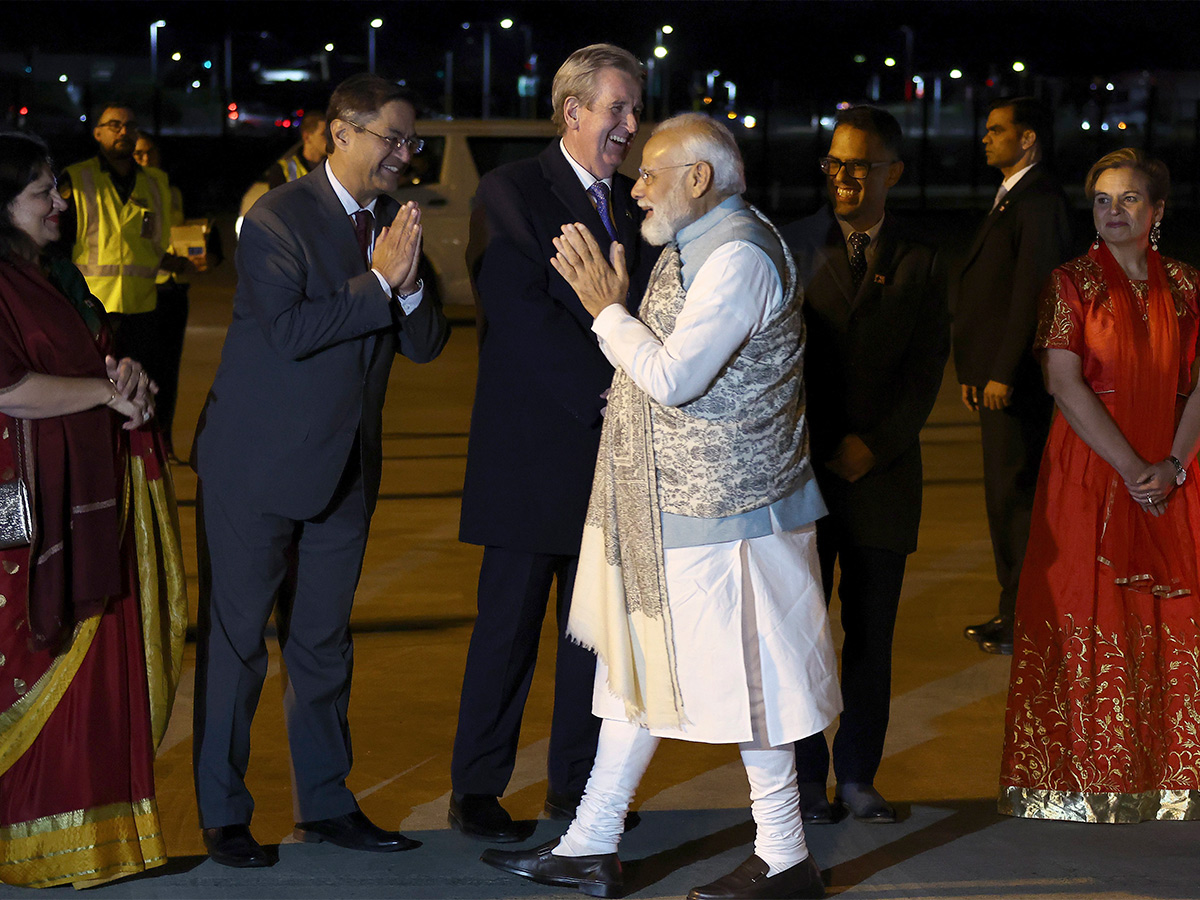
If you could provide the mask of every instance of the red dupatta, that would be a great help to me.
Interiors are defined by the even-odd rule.
[[[1113,314],[1117,357],[1115,391],[1110,411],[1123,436],[1143,459],[1156,463],[1170,455],[1177,420],[1175,415],[1181,354],[1176,306],[1159,253],[1153,249],[1147,250],[1148,288],[1144,315],[1129,280],[1103,240],[1087,254],[1102,267]],[[1098,561],[1112,569],[1115,583],[1168,598],[1193,593],[1197,584],[1195,541],[1183,495],[1169,497],[1164,515],[1155,517],[1135,503],[1118,475],[1114,474],[1108,492],[1104,530],[1100,538]]]
[[[21,463],[33,504],[35,523],[29,558],[28,620],[32,650],[51,648],[71,633],[76,623],[102,611],[108,597],[116,595],[124,588],[120,562],[121,484],[120,433],[110,409],[98,407],[69,415],[14,421],[14,426],[26,428],[25,458]],[[107,378],[104,360],[107,333],[94,337],[73,304],[32,263],[0,259],[0,386],[12,386],[26,373]]]

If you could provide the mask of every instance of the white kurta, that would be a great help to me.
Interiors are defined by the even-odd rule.
[[[754,742],[761,746],[779,746],[821,731],[842,711],[837,666],[819,574],[814,525],[786,533],[776,525],[776,533],[748,539],[664,550],[664,564],[680,691],[687,722],[680,728],[651,729],[654,735],[711,743]],[[666,405],[681,405],[703,394],[738,348],[765,326],[782,305],[782,288],[776,269],[764,252],[749,243],[735,240],[714,251],[697,272],[671,335],[663,342],[621,306],[607,307],[592,326],[607,357],[655,400]],[[599,718],[627,719],[624,703],[607,688],[607,668],[601,659],[597,666],[593,711]]]

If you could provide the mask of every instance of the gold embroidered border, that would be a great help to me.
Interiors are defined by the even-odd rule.
[[[1155,790],[1137,793],[1094,793],[1033,789],[1014,786],[1002,786],[998,801],[999,813],[1020,817],[1094,823],[1135,823],[1148,820],[1171,821],[1200,820],[1200,790]]]
[[[0,774],[4,773],[31,745],[71,684],[91,645],[99,625],[100,615],[85,620],[77,625],[68,648],[56,658],[49,668],[34,685],[15,703],[0,715]]]
[[[0,883],[39,887],[70,883],[80,886],[90,886],[165,864],[166,852],[155,800],[148,798],[131,803],[116,803],[93,809],[77,810],[0,828]]]

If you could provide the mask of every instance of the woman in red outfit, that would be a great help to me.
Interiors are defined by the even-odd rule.
[[[1197,560],[1200,508],[1195,460],[1200,432],[1200,391],[1196,391],[1198,271],[1157,253],[1157,236],[1170,180],[1164,164],[1126,148],[1102,157],[1087,176],[1098,237],[1087,254],[1056,269],[1042,298],[1036,347],[1059,411],[1041,465],[1033,521],[1020,587],[1001,776],[1000,811],[1024,817],[1107,822],[1200,818],[1200,720],[1194,707],[1200,691]]]
[[[0,481],[23,480],[34,516],[29,543],[8,536],[0,553],[0,882],[32,886],[91,885],[165,863],[165,850],[154,799],[153,748],[163,734],[180,668],[187,611],[174,500],[157,433],[146,426],[153,415],[153,387],[137,362],[106,355],[111,342],[103,310],[71,263],[45,253],[59,236],[58,215],[66,206],[57,192],[45,145],[28,135],[0,134]]]

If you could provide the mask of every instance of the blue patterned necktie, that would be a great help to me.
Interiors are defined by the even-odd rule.
[[[618,237],[610,214],[608,192],[608,187],[603,181],[596,181],[587,191],[593,199],[602,222],[611,239],[615,241]]]

